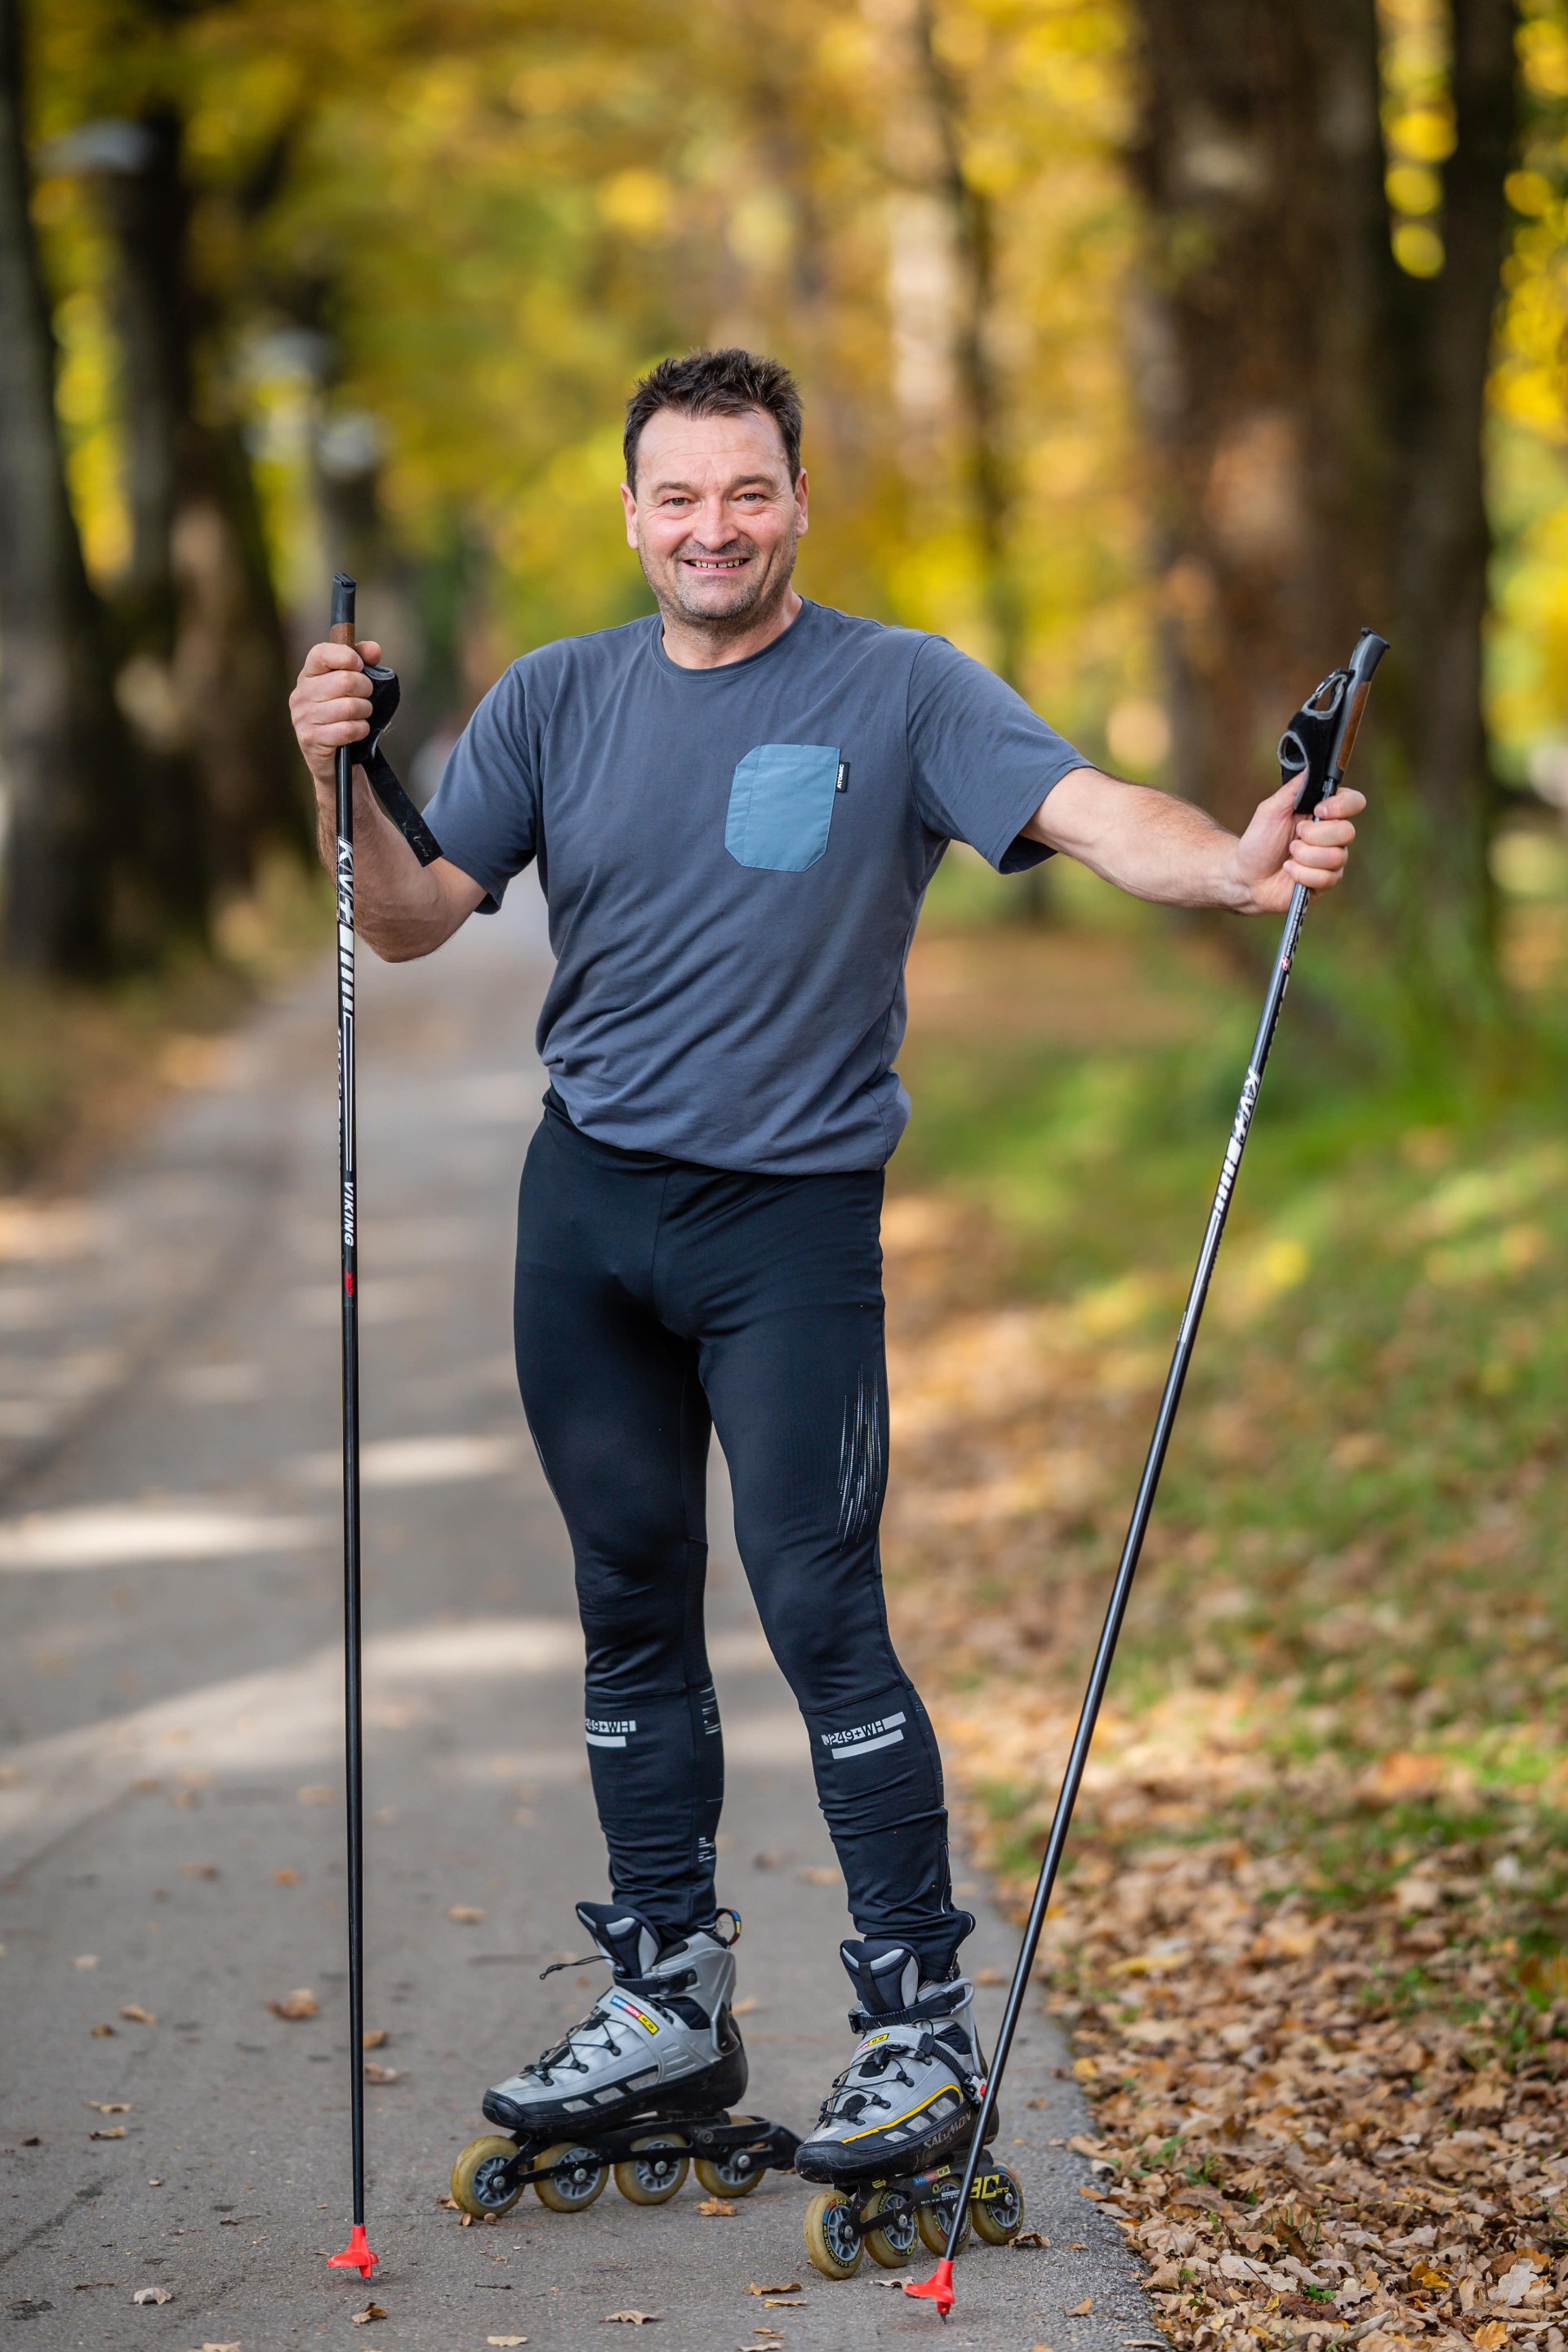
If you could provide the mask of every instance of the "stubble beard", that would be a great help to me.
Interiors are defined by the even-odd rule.
[[[788,593],[796,559],[797,535],[794,530],[774,548],[772,562],[755,576],[739,602],[720,612],[687,602],[680,593],[681,575],[679,558],[670,563],[668,583],[654,574],[645,551],[639,547],[639,560],[647,583],[664,616],[718,639],[742,635],[773,615]],[[759,551],[750,541],[742,543],[753,556]]]

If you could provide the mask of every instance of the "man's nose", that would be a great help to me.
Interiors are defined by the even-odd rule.
[[[709,552],[713,552],[736,538],[736,526],[722,499],[717,495],[703,500],[694,520],[694,536]]]

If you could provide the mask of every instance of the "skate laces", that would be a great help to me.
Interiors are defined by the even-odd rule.
[[[857,2055],[836,2080],[819,2113],[819,2128],[839,2121],[857,2122],[870,2109],[890,2107],[892,2100],[869,2085],[872,2082],[890,2074],[907,2090],[916,2087],[916,2075],[909,2069],[934,2060],[946,2066],[960,2088],[972,2099],[977,2095],[977,2078],[947,2042],[927,2027],[915,2039],[893,2039]]]
[[[551,2084],[555,2073],[570,2071],[584,2074],[592,2070],[578,2053],[578,2042],[617,2059],[622,2054],[616,2036],[616,2023],[606,2014],[602,2000],[554,2045],[545,2051],[525,2072]],[[641,1979],[617,1979],[617,1984],[638,1985],[637,1998],[646,2007],[653,2009],[671,2023],[690,2023],[681,2016],[679,2004],[663,1996],[669,1989],[665,1986],[658,1994],[641,1990]],[[676,1981],[689,1982],[694,1979],[694,1970]]]

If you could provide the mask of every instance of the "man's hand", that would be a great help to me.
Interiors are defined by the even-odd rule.
[[[296,737],[321,796],[331,794],[335,788],[335,752],[340,746],[367,738],[372,688],[363,675],[363,665],[379,663],[382,647],[374,641],[362,641],[355,648],[328,642],[310,647],[290,698],[289,710]]]
[[[354,828],[357,929],[383,960],[401,962],[430,953],[455,932],[485,898],[483,887],[443,856],[425,868],[375,800],[363,767],[356,765],[354,772]],[[363,668],[380,660],[381,646],[367,639],[354,647],[322,642],[310,648],[290,698],[290,715],[298,741],[316,785],[319,853],[329,873],[335,871],[335,757],[338,747],[368,738],[372,690]]]
[[[1283,785],[1260,804],[1240,839],[1218,825],[1205,811],[1173,794],[1122,782],[1089,767],[1064,775],[1024,830],[1025,835],[1071,856],[1119,887],[1153,902],[1249,914],[1284,911],[1299,881],[1315,892],[1333,886],[1342,877],[1364,797],[1348,787],[1322,803],[1314,817],[1297,817],[1293,805],[1299,784]]]
[[[1352,820],[1366,807],[1365,797],[1347,785],[1321,803],[1312,816],[1296,816],[1293,804],[1300,784],[1295,781],[1286,783],[1259,804],[1233,853],[1240,912],[1283,913],[1298,883],[1317,893],[1336,886],[1344,873],[1355,829]]]

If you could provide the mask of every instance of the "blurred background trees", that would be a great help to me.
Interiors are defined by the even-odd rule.
[[[363,610],[406,677],[405,760],[426,789],[474,698],[519,649],[644,608],[614,524],[620,403],[634,373],[666,350],[731,339],[778,349],[805,379],[816,511],[803,584],[832,602],[947,633],[1007,675],[1096,759],[1191,793],[1236,823],[1268,784],[1280,721],[1367,619],[1395,641],[1375,742],[1378,882],[1407,992],[1442,1017],[1497,1003],[1493,835],[1558,789],[1568,758],[1568,478],[1563,460],[1563,129],[1568,19],[1553,0],[796,0],[376,1],[335,16],[274,0],[7,0],[5,437],[15,483],[0,527],[0,740],[9,802],[6,938],[15,962],[93,971],[208,937],[215,914],[306,840],[283,690],[338,562],[360,572]]]

